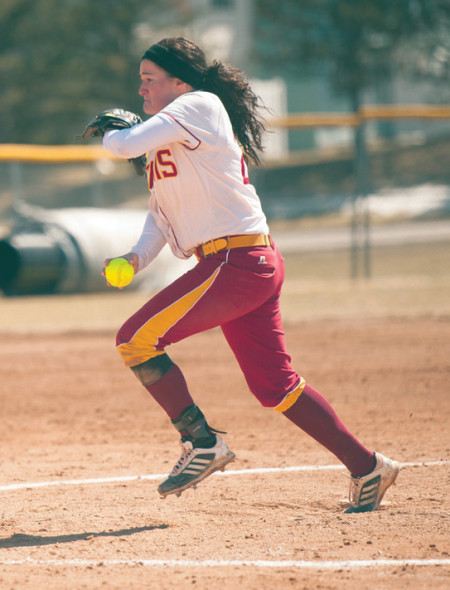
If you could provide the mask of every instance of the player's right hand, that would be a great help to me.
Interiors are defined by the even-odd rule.
[[[104,262],[104,266],[100,274],[105,277],[105,270],[109,263],[116,258],[123,258],[127,260],[133,267],[134,272],[136,276],[138,271],[138,267],[139,259],[137,254],[133,252],[129,252],[129,253],[111,258],[107,258]],[[107,284],[108,286],[112,286],[108,283]]]

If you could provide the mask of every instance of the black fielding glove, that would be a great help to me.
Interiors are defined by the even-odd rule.
[[[117,108],[114,108],[103,111],[91,120],[86,126],[81,136],[84,139],[89,139],[92,137],[103,137],[106,132],[113,129],[122,129],[129,128],[142,122],[142,119],[134,113]],[[145,155],[137,157],[128,160],[133,165],[137,174],[142,177],[145,173],[146,161]]]

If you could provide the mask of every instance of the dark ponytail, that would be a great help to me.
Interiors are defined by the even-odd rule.
[[[230,118],[234,133],[247,159],[252,161],[256,164],[260,164],[260,154],[263,150],[262,139],[265,127],[259,111],[262,107],[259,99],[252,90],[242,71],[237,68],[217,60],[208,66],[203,50],[191,41],[181,37],[163,39],[148,49],[142,59],[150,59],[154,61],[169,73],[192,85],[196,89],[203,90],[216,94],[222,102]]]
[[[261,107],[260,101],[254,93],[244,75],[239,69],[215,60],[212,65],[207,68],[203,76],[201,89],[216,94],[221,100],[230,118],[235,136],[241,145],[246,156],[256,164],[260,163],[259,155],[262,151],[262,139],[265,128],[258,111]]]

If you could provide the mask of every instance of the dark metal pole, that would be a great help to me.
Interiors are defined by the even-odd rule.
[[[351,259],[351,277],[356,278],[359,273],[361,263],[363,267],[361,270],[366,278],[371,277],[371,254],[370,231],[370,213],[368,200],[367,198],[370,191],[370,174],[369,161],[366,142],[366,127],[364,121],[359,121],[359,124],[355,127],[354,138],[354,155],[355,191],[353,207],[352,226],[351,230],[352,234]],[[355,112],[358,113],[360,104],[358,94],[355,92],[354,104]],[[361,255],[362,251],[362,261],[360,261]]]

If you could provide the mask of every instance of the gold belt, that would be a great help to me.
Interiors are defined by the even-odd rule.
[[[269,235],[263,234],[244,234],[242,235],[238,235],[223,237],[211,240],[202,244],[196,248],[196,255],[198,259],[203,258],[220,251],[236,248],[246,247],[267,246],[271,245],[271,240]]]

